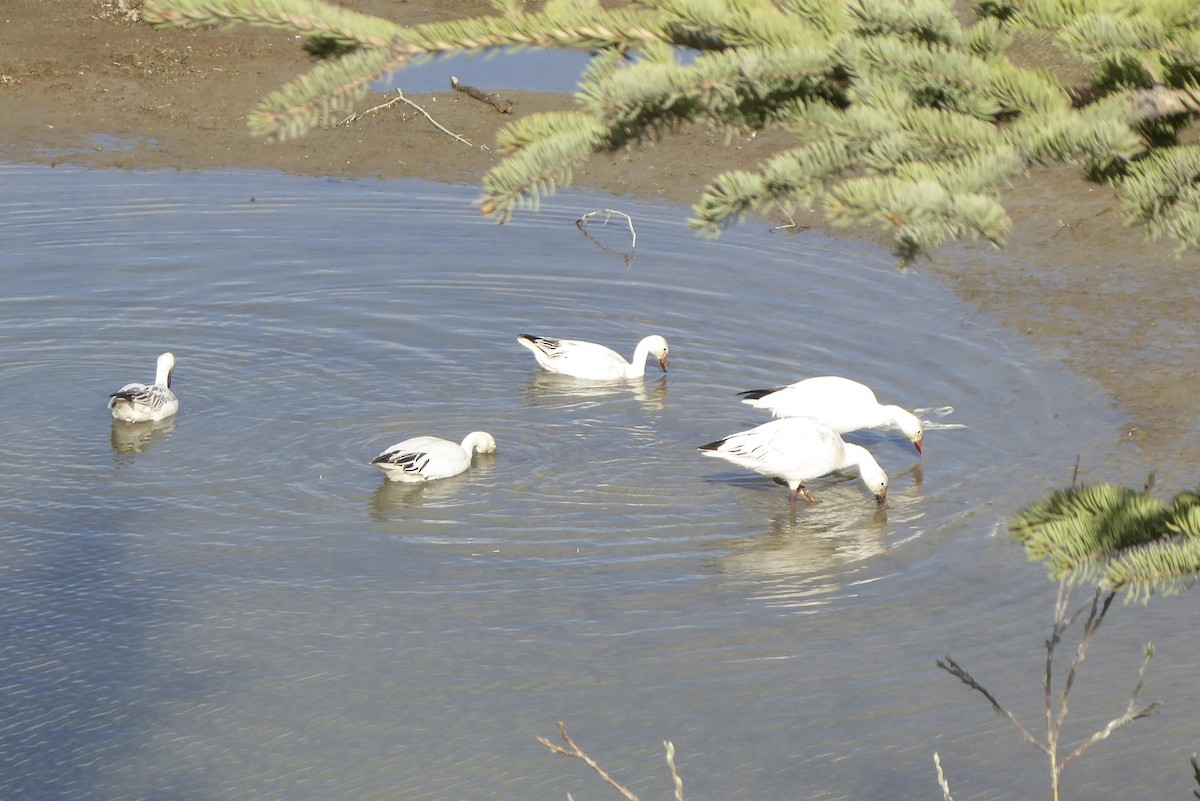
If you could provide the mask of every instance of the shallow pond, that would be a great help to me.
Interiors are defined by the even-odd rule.
[[[950,650],[1034,728],[1053,588],[1001,531],[1010,511],[1069,479],[1075,459],[1105,465],[1120,416],[1108,400],[919,273],[901,273],[887,254],[865,245],[744,225],[713,242],[693,238],[678,207],[567,192],[499,227],[476,214],[473,189],[415,182],[325,181],[264,174],[130,174],[8,165],[0,169],[1,415],[8,443],[0,471],[0,796],[16,799],[495,799],[616,797],[581,765],[552,755],[534,741],[562,720],[584,749],[645,798],[672,792],[660,744],[670,738],[691,798],[935,799],[932,753],[939,750],[957,796],[974,799],[1036,796],[1047,786],[1042,758],[933,660]],[[1073,741],[1122,711],[1146,639],[1160,647],[1145,694],[1172,701],[1163,715],[1121,731],[1067,771],[1069,797],[1186,797],[1198,740],[1195,623],[1186,597],[1114,610],[1075,689]],[[826,372],[858,377],[888,401],[929,410],[924,460],[893,432],[858,434],[893,478],[885,513],[850,475],[811,483],[821,502],[789,515],[785,489],[697,453],[695,446],[766,420],[734,394]],[[629,385],[593,386],[545,375],[514,339],[519,332],[594,339],[629,354],[642,335],[659,332],[671,342],[670,371]],[[419,433],[459,439],[474,428],[492,432],[500,448],[464,475],[419,489],[388,483],[368,462],[388,444]],[[175,352],[181,413],[159,427],[112,423],[106,395],[128,381],[150,379],[158,352]],[[591,218],[589,240],[573,224],[582,213],[614,206],[634,215],[637,251],[624,220]]]

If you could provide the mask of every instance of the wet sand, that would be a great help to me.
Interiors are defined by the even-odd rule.
[[[296,142],[270,143],[250,137],[245,117],[263,95],[301,74],[314,63],[293,34],[272,29],[153,30],[130,18],[118,0],[11,0],[0,13],[0,159],[121,169],[268,169],[315,176],[417,178],[453,183],[476,183],[497,158],[488,150],[497,130],[519,114],[570,107],[570,95],[506,91],[511,116],[456,91],[410,96],[442,125],[473,143],[470,147],[441,132],[415,110],[400,103],[342,126],[319,130]],[[1070,165],[1037,167],[1004,195],[1015,228],[1002,252],[975,242],[944,248],[915,268],[938,275],[965,299],[1099,385],[1122,409],[1128,422],[1112,432],[1113,442],[1128,443],[1147,472],[1157,470],[1161,488],[1194,487],[1194,455],[1200,447],[1200,402],[1196,367],[1200,351],[1200,253],[1176,256],[1173,242],[1146,242],[1140,230],[1125,227],[1113,189],[1085,182]],[[673,133],[632,153],[597,156],[576,177],[577,186],[684,203],[696,200],[706,180],[721,170],[753,166],[787,139],[776,132],[726,143],[698,128]],[[342,5],[381,16],[401,11],[406,24],[491,12],[487,0],[412,0],[398,4],[381,0],[343,0]],[[1114,479],[1103,465],[1083,465],[1085,479]],[[848,234],[882,241],[880,232],[867,229]],[[385,102],[381,95],[360,108]],[[802,223],[820,225],[816,214]]]

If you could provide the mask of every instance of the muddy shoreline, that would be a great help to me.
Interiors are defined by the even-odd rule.
[[[475,183],[496,160],[488,148],[497,130],[514,117],[453,90],[411,97],[443,126],[471,142],[468,146],[441,132],[413,108],[399,104],[294,142],[266,143],[249,137],[245,115],[264,94],[302,73],[313,61],[294,36],[282,31],[241,27],[218,30],[153,30],[135,21],[118,0],[14,0],[1,11],[0,71],[0,160],[122,169],[267,169],[312,176],[418,178],[451,183]],[[1103,388],[1122,407],[1128,423],[1112,433],[1113,441],[1135,446],[1147,472],[1157,468],[1161,487],[1194,487],[1194,455],[1200,447],[1200,397],[1195,376],[1200,349],[1200,254],[1176,255],[1172,242],[1145,243],[1139,231],[1124,227],[1113,190],[1083,181],[1070,166],[1042,167],[1014,185],[1004,198],[1015,227],[1003,252],[978,243],[946,247],[917,268],[937,275],[963,297]],[[753,166],[781,140],[776,133],[726,144],[698,129],[676,132],[633,153],[594,158],[576,178],[576,186],[685,203],[695,201],[706,179],[722,169]],[[401,10],[405,24],[490,12],[487,0],[412,0],[398,4],[375,0],[344,0],[343,5],[381,15]],[[504,91],[516,115],[568,106],[569,95]],[[1084,467],[1086,479],[1116,478],[1099,465]],[[870,229],[852,235],[874,238]]]

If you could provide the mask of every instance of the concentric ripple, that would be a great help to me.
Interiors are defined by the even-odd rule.
[[[1025,598],[1040,579],[987,536],[1005,513],[1064,471],[1115,419],[1107,404],[919,273],[900,273],[884,252],[817,236],[779,237],[752,223],[708,243],[693,238],[676,207],[567,193],[501,227],[478,217],[472,189],[411,182],[319,181],[264,174],[134,174],[11,166],[0,168],[0,237],[6,280],[0,303],[0,408],[8,441],[0,472],[0,622],[7,634],[0,646],[0,797],[177,798],[527,798],[571,789],[531,738],[565,719],[599,757],[627,755],[670,737],[689,754],[688,775],[711,798],[790,797],[802,786],[837,787],[837,798],[879,795],[866,765],[886,770],[891,794],[928,798],[929,759],[891,759],[955,729],[958,719],[937,711],[941,693],[918,682],[933,660],[909,645],[1006,629],[974,589],[1001,572],[1009,598]],[[832,372],[865,381],[886,401],[930,411],[925,459],[893,432],[855,434],[891,475],[890,508],[880,512],[852,474],[812,483],[819,500],[792,519],[781,487],[698,454],[696,446],[765,421],[735,393]],[[522,333],[592,339],[630,355],[641,336],[660,333],[671,345],[669,374],[650,365],[645,380],[601,386],[546,375],[514,338]],[[461,476],[420,488],[389,484],[369,461],[391,443],[422,433],[458,440],[476,428],[493,433],[500,447]],[[174,351],[181,413],[161,425],[115,425],[104,402],[124,382],[151,380],[157,354]],[[591,242],[573,224],[581,213],[618,204],[635,219],[638,251],[622,255],[627,229],[591,224]],[[981,737],[970,762],[984,764],[992,743]],[[1027,603],[1011,613],[1024,626]]]

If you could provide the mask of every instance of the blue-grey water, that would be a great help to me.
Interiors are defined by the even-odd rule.
[[[502,227],[477,216],[474,189],[408,181],[328,181],[254,173],[131,173],[10,165],[0,167],[0,432],[0,797],[7,799],[407,799],[616,798],[586,767],[537,745],[561,720],[585,750],[645,799],[671,794],[661,743],[671,739],[689,798],[929,799],[939,797],[931,755],[939,752],[957,798],[994,799],[1047,795],[1045,760],[934,661],[949,650],[1036,732],[1053,587],[1002,531],[1008,513],[1070,479],[1077,454],[1089,478],[1139,482],[1145,474],[1116,444],[1121,412],[1104,396],[919,272],[900,272],[884,251],[811,233],[792,237],[749,223],[712,242],[693,237],[678,206],[564,192]],[[1158,716],[1121,730],[1067,769],[1065,798],[1184,798],[1191,790],[1190,754],[1200,746],[1197,620],[1187,596],[1113,610],[1076,682],[1066,738],[1072,745],[1123,711],[1146,640],[1159,648],[1143,697],[1170,702]],[[858,434],[892,476],[889,509],[881,513],[851,475],[810,483],[820,500],[791,519],[784,488],[697,453],[695,446],[764,421],[733,394],[828,372],[865,380],[885,400],[930,411],[924,460],[898,434]],[[627,354],[649,332],[670,340],[670,371],[631,385],[590,386],[546,375],[514,340],[519,332],[596,339]],[[474,428],[492,432],[500,448],[464,475],[419,489],[388,483],[368,462],[387,445],[420,433],[459,439]],[[149,380],[161,351],[175,352],[180,414],[159,427],[113,424],[104,402],[124,382]],[[574,219],[607,206],[633,214],[638,245],[631,261],[625,221],[593,219],[586,239]]]

